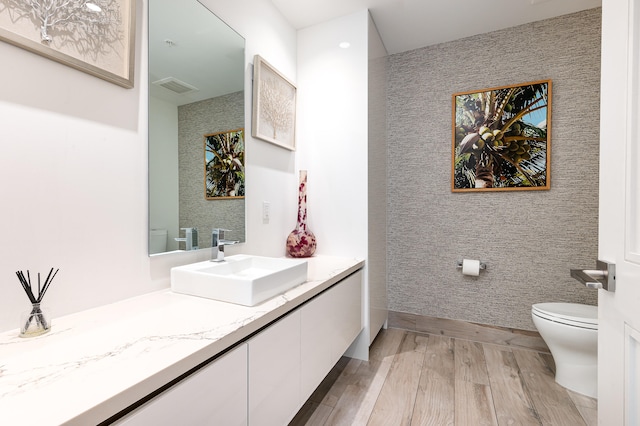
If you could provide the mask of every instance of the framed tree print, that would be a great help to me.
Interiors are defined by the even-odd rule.
[[[132,88],[134,83],[135,9],[135,0],[94,0],[90,1],[72,0],[0,0],[0,40],[7,42],[42,56],[126,88]]]
[[[294,84],[258,55],[254,56],[253,104],[252,127],[252,136],[293,151],[295,150],[296,88]]]

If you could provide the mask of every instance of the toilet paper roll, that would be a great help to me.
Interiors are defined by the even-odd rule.
[[[480,260],[463,259],[462,271],[463,275],[475,276],[479,276],[480,268]]]

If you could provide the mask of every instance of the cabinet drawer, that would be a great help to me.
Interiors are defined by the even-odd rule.
[[[247,425],[247,345],[243,344],[165,391],[114,423],[119,426],[160,426],[164,425],[169,426],[182,425],[188,426],[217,425],[242,426]]]
[[[293,417],[301,405],[300,386],[300,310],[295,310],[248,341],[249,403],[249,425],[254,426],[279,426],[286,425]]]
[[[362,272],[356,272],[320,295],[301,308],[301,332],[302,394],[303,400],[307,399],[329,372],[362,330]]]

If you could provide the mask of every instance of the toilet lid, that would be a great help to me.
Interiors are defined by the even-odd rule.
[[[542,318],[552,321],[568,325],[578,326],[583,328],[598,329],[598,313],[597,306],[586,305],[574,303],[539,303],[532,306],[532,313]]]

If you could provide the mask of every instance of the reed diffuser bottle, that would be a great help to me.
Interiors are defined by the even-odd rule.
[[[51,327],[51,321],[48,314],[48,310],[41,307],[41,303],[44,296],[58,271],[51,269],[43,285],[41,284],[40,273],[38,273],[37,290],[37,296],[32,285],[29,270],[26,275],[21,271],[17,271],[16,274],[27,296],[32,304],[31,311],[25,311],[21,316],[20,337],[34,337],[48,332]]]

